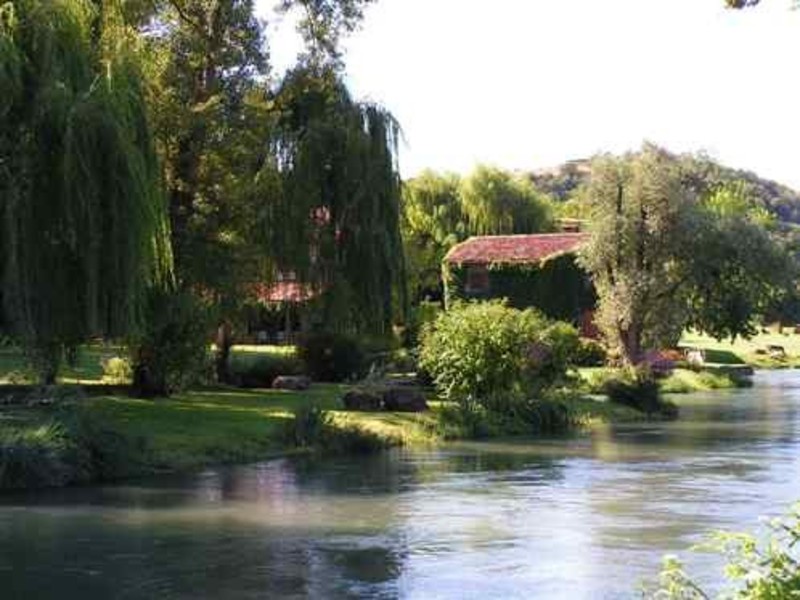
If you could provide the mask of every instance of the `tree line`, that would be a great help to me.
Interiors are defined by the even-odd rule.
[[[144,385],[165,387],[152,343],[171,336],[168,331],[148,331],[159,313],[191,312],[190,304],[211,306],[220,328],[217,376],[225,380],[231,316],[250,295],[253,282],[268,282],[281,272],[292,272],[312,287],[330,290],[323,311],[337,327],[353,331],[385,332],[400,308],[403,266],[399,230],[398,124],[383,107],[354,100],[344,84],[341,39],[357,27],[370,0],[283,0],[278,10],[297,12],[306,50],[285,76],[272,74],[264,25],[255,17],[253,0],[15,0],[0,2],[0,184],[2,300],[2,324],[25,347],[44,381],[53,382],[60,361],[80,343],[94,337],[125,339],[135,347]]]

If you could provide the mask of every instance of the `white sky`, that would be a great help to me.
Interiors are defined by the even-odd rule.
[[[725,11],[722,0],[379,0],[369,11],[361,29],[346,42],[347,80],[357,97],[378,101],[391,110],[402,124],[407,143],[401,153],[401,169],[406,178],[425,168],[466,172],[479,161],[511,169],[537,169],[606,150],[615,152],[637,147],[646,139],[676,151],[704,150],[718,160],[800,188],[800,10],[789,10],[790,0],[762,0],[763,6],[744,11]],[[278,27],[270,10],[273,0],[258,0],[262,14],[272,21],[269,36],[273,62],[279,70],[292,62],[300,45],[290,22]]]

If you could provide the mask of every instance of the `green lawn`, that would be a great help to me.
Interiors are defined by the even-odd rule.
[[[266,389],[242,390],[233,388],[225,389],[194,390],[172,396],[168,399],[145,400],[119,396],[96,397],[79,401],[114,430],[133,440],[142,440],[146,455],[143,462],[152,470],[185,470],[213,464],[250,462],[285,453],[289,448],[281,435],[282,429],[295,410],[305,406],[315,406],[332,411],[335,425],[345,427],[356,426],[372,432],[390,444],[406,444],[431,441],[436,422],[435,410],[424,414],[371,412],[347,412],[342,409],[341,397],[348,386],[337,384],[314,384],[308,391],[300,392]],[[0,407],[0,435],[4,429],[31,430],[50,420],[51,414],[49,409],[16,407]]]
[[[717,364],[748,364],[758,368],[769,368],[796,367],[800,366],[800,334],[795,334],[793,328],[784,328],[783,333],[778,333],[775,328],[770,328],[767,333],[760,333],[749,340],[738,338],[733,342],[729,340],[718,341],[708,336],[688,331],[681,340],[680,345],[684,347],[699,348],[705,350],[707,362]],[[769,345],[783,346],[786,353],[786,358],[782,360],[774,359],[763,353]]]
[[[97,344],[81,346],[78,350],[75,365],[63,364],[59,376],[59,383],[77,383],[84,384],[101,383],[103,375],[103,361],[123,354],[122,347],[114,345]],[[35,380],[29,368],[23,354],[18,348],[10,347],[0,347],[0,384],[16,382],[21,383],[28,383]]]
[[[93,344],[79,347],[74,365],[62,364],[58,379],[59,383],[74,384],[94,384],[103,382],[103,362],[110,358],[126,356],[121,346],[109,344]],[[32,383],[35,379],[26,362],[25,357],[19,349],[14,347],[0,347],[0,385],[10,383]],[[296,346],[246,345],[237,345],[232,348],[233,359],[246,359],[259,355],[269,355],[273,357],[290,357],[296,355]]]

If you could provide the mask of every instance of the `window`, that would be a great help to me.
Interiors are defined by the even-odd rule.
[[[467,268],[466,287],[466,292],[471,293],[483,293],[488,292],[490,282],[488,269],[484,266],[470,266]]]

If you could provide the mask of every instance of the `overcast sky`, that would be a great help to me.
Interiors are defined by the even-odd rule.
[[[425,168],[466,172],[478,161],[512,169],[537,169],[606,150],[617,151],[638,147],[644,139],[656,142],[674,151],[703,150],[728,165],[747,168],[800,189],[800,11],[789,10],[790,0],[762,0],[763,6],[740,12],[723,10],[723,0],[380,0],[369,9],[361,30],[347,41],[347,78],[356,96],[382,103],[400,120],[407,142],[401,153],[401,170],[406,178]],[[269,36],[274,65],[280,70],[293,60],[300,45],[291,23],[277,24],[270,10],[274,0],[259,0],[261,15],[272,19]]]

